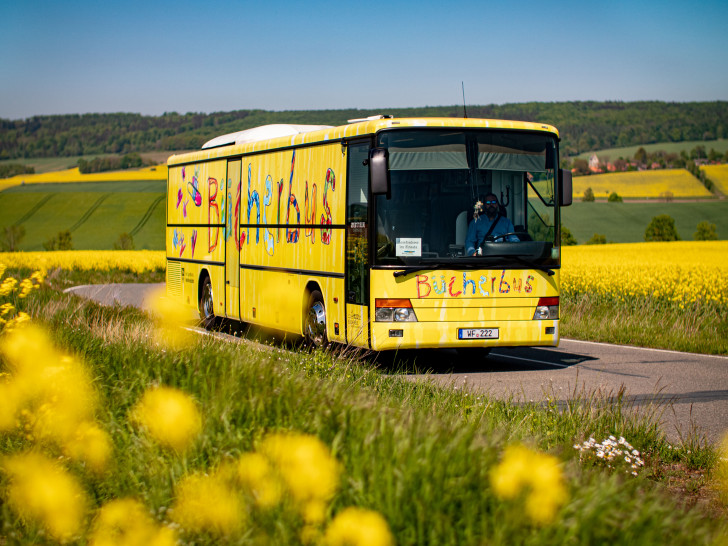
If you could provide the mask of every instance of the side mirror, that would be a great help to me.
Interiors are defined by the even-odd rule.
[[[572,174],[570,170],[564,169],[560,169],[559,174],[559,188],[560,202],[561,206],[568,206],[572,204],[573,191],[572,188]]]
[[[369,155],[369,164],[370,170],[371,190],[373,195],[386,195],[388,200],[391,196],[390,179],[388,164],[388,150],[384,148],[371,148]]]

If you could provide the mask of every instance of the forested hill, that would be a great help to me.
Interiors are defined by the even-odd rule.
[[[0,159],[86,155],[171,150],[196,149],[212,137],[261,125],[279,123],[341,125],[352,119],[381,113],[402,117],[463,116],[463,107],[455,105],[440,107],[285,111],[243,110],[208,114],[194,113],[166,113],[160,116],[149,116],[127,113],[35,116],[24,120],[0,120]],[[518,103],[501,105],[467,106],[468,117],[533,121],[551,124],[559,129],[563,140],[562,151],[566,157],[590,150],[652,143],[691,140],[706,140],[728,137],[728,101],[673,103],[652,101],[648,102],[598,102]]]

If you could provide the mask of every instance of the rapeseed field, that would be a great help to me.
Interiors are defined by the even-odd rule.
[[[0,191],[22,184],[83,182],[129,181],[167,180],[167,165],[157,165],[139,169],[82,174],[77,167],[66,170],[35,174],[22,174],[0,181]]]
[[[728,164],[722,164],[720,165],[710,165],[702,166],[700,169],[710,181],[712,181],[721,193],[728,195]]]
[[[728,275],[728,241],[706,241],[680,242],[597,245],[564,247],[561,274],[562,290],[565,295],[587,294],[606,300],[628,303],[645,299],[682,308],[691,305],[715,304],[723,306],[728,305],[728,291],[724,282]]]
[[[596,198],[606,198],[613,192],[624,198],[658,198],[670,192],[674,198],[695,198],[712,197],[712,195],[699,180],[683,169],[669,169],[665,170],[641,171],[601,174],[573,178],[573,192],[575,199],[580,200],[587,188],[591,188]]]
[[[0,263],[5,264],[8,268],[29,269],[33,268],[47,270],[58,268],[69,270],[80,270],[84,271],[95,270],[101,271],[122,270],[138,273],[149,271],[160,271],[166,268],[165,251],[150,251],[146,250],[130,251],[72,251],[31,252],[0,253]]]

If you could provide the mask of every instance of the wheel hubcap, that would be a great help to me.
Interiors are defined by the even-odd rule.
[[[205,317],[209,317],[213,315],[213,301],[211,289],[208,284],[205,288],[203,295],[203,302],[202,306]]]
[[[317,345],[324,342],[326,329],[325,310],[322,302],[316,300],[309,309],[308,320],[308,334],[310,339]]]

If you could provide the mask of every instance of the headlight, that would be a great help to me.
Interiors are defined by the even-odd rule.
[[[412,321],[416,321],[416,317],[412,308],[395,308],[394,311],[394,321],[401,322]]]
[[[559,297],[543,297],[539,299],[533,318],[533,320],[553,320],[559,318]]]
[[[375,299],[375,321],[380,322],[417,322],[417,318],[409,299]]]

